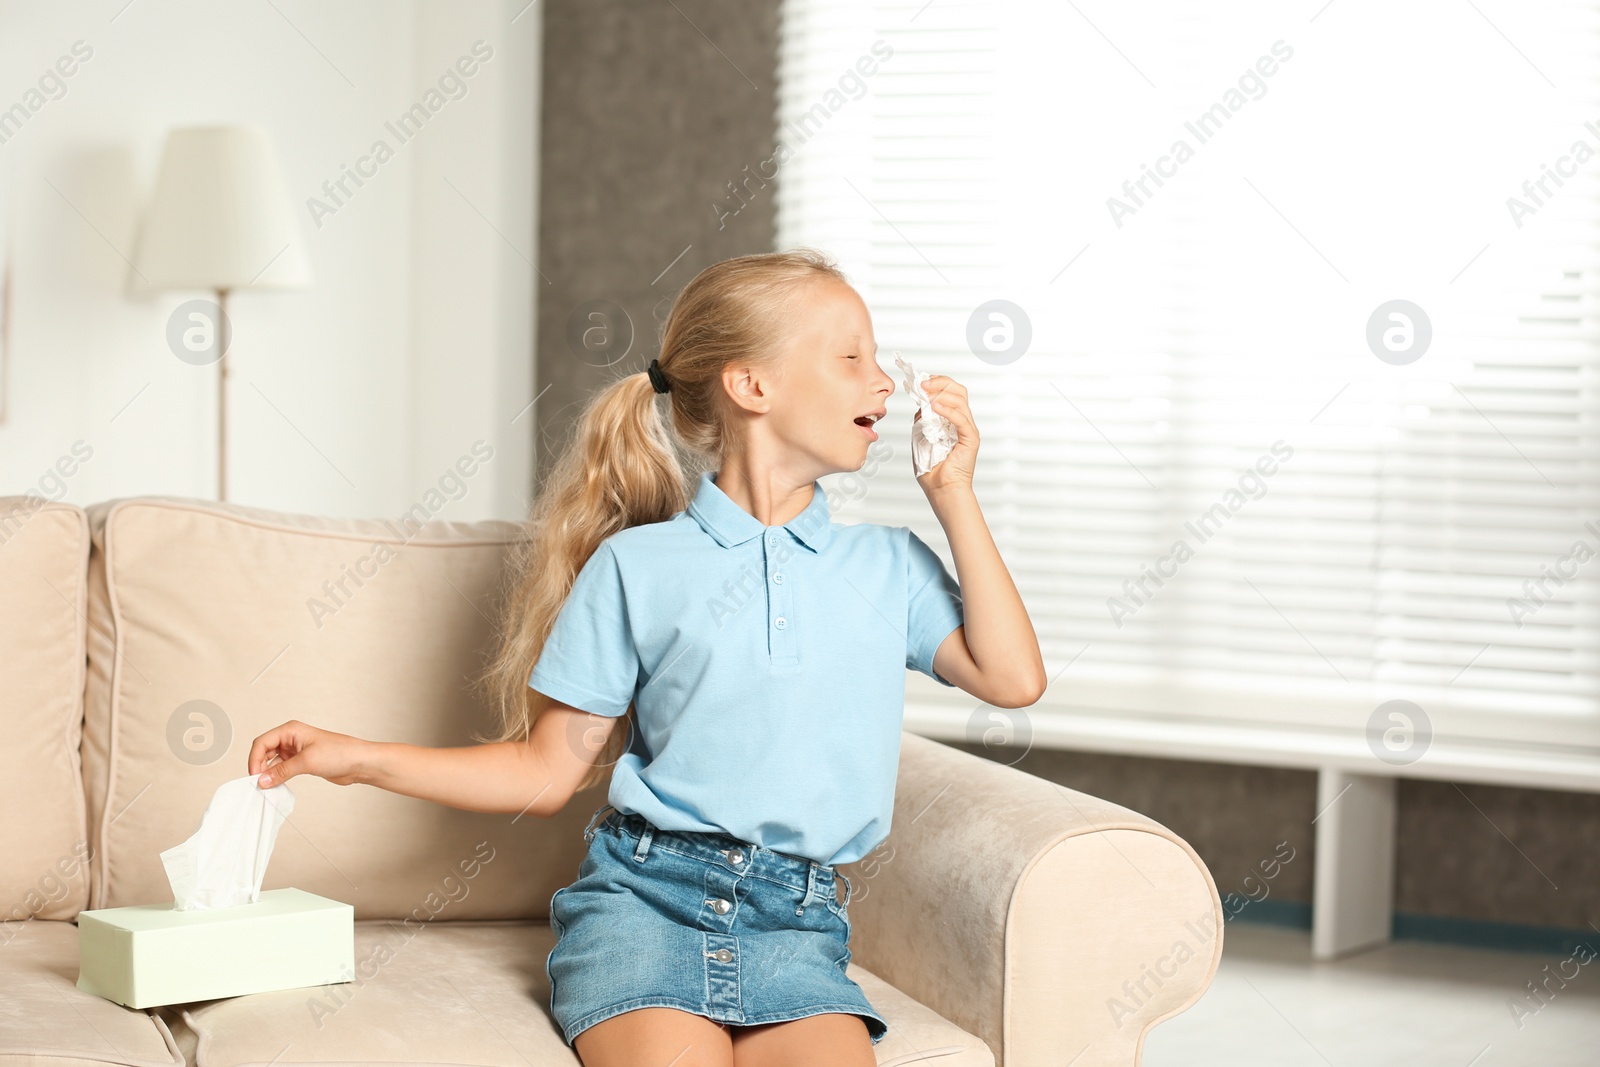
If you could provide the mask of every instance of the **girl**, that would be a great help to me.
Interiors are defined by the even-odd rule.
[[[906,666],[1001,708],[1033,704],[1047,682],[1038,643],[1021,600],[986,526],[971,485],[979,438],[963,386],[942,375],[925,382],[934,409],[957,427],[958,444],[918,481],[952,545],[959,586],[930,547],[906,527],[833,524],[819,476],[861,469],[895,382],[878,366],[869,310],[835,265],[821,253],[803,249],[733,258],[707,267],[677,296],[664,327],[659,360],[601,389],[577,422],[575,442],[554,465],[512,564],[517,577],[498,654],[481,680],[501,711],[501,735],[475,747],[440,749],[365,741],[290,722],[256,738],[248,762],[264,788],[305,772],[342,784],[360,782],[470,810],[554,814],[612,770],[607,803],[591,816],[579,878],[549,902],[556,944],[547,960],[552,1017],[587,1067],[646,1063],[715,1065],[808,1062],[868,1067],[888,1026],[847,973],[850,885],[836,867],[860,859],[888,837],[898,759]],[[691,476],[681,465],[674,444],[710,466]]]

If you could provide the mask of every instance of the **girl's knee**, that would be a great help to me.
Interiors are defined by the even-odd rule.
[[[720,1023],[695,1013],[667,1007],[647,1007],[625,1012],[587,1028],[575,1038],[573,1044],[584,1067],[635,1067],[640,1063],[670,1063],[675,1067],[734,1067],[733,1051],[729,1030]]]

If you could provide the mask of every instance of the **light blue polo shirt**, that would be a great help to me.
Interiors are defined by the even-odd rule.
[[[806,510],[781,526],[767,527],[729,498],[705,471],[687,508],[664,521],[627,528],[606,538],[579,571],[529,680],[530,687],[576,709],[618,717],[633,703],[641,729],[613,770],[608,802],[664,829],[721,832],[778,851],[836,865],[860,859],[888,837],[898,765],[907,667],[952,686],[932,670],[939,643],[964,621],[960,588],[936,553],[907,526],[834,523],[820,482]]]

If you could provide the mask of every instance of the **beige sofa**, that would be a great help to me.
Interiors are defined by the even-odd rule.
[[[549,897],[573,879],[585,846],[581,830],[606,793],[596,786],[551,819],[469,813],[373,789],[295,778],[296,811],[279,836],[264,888],[294,886],[355,905],[357,973],[345,983],[134,1011],[77,990],[76,916],[80,910],[172,900],[158,853],[190,835],[217,784],[246,773],[247,745],[261,731],[290,718],[369,738],[458,747],[490,722],[463,687],[489,647],[506,550],[517,529],[507,522],[345,521],[158,496],[79,506],[0,497],[0,908],[0,1067],[49,1065],[468,1064],[501,1067],[577,1063],[548,1017]],[[1139,814],[912,734],[904,735],[892,835],[871,857],[843,868],[855,884],[851,974],[892,1025],[876,1051],[880,1064],[1135,1065],[1148,1028],[1194,1003],[1212,980],[1221,948],[1220,900],[1207,869],[1184,840]]]

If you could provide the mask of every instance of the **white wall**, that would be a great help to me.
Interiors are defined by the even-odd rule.
[[[0,6],[0,111],[23,99],[44,72],[81,40],[94,54],[0,148],[0,204],[11,233],[13,286],[5,420],[0,425],[0,494],[40,493],[79,503],[146,494],[216,498],[216,368],[186,365],[169,351],[164,335],[170,311],[201,292],[139,294],[129,264],[169,126],[259,122],[275,141],[317,277],[305,291],[235,291],[230,302],[229,500],[250,505],[332,516],[394,517],[413,505],[480,439],[495,451],[438,518],[523,517],[530,481],[534,412],[513,420],[533,396],[534,271],[540,5],[517,0],[311,2],[114,1]],[[493,53],[412,139],[403,144],[384,126],[420,99],[480,39]],[[319,227],[305,204],[382,137],[396,153]],[[60,487],[42,478],[81,440],[92,453]]]

